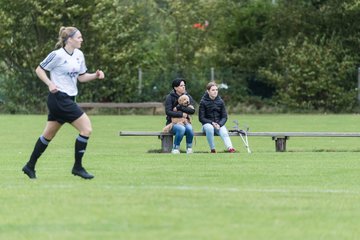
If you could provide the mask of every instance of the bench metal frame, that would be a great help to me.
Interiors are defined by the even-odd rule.
[[[256,137],[271,137],[275,142],[275,152],[286,152],[286,141],[291,137],[360,137],[360,132],[247,132],[247,136]],[[173,136],[171,133],[157,132],[135,131],[120,131],[119,136],[157,136],[161,141],[161,146],[162,152],[167,153],[171,152],[173,143]],[[229,136],[240,136],[241,133],[229,131]],[[194,132],[194,136],[205,136],[204,132]]]

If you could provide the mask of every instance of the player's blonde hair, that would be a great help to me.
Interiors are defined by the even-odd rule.
[[[77,28],[73,27],[66,27],[62,26],[59,31],[59,34],[58,41],[55,46],[56,49],[61,48],[65,46],[67,40],[75,35],[75,33],[79,31]]]

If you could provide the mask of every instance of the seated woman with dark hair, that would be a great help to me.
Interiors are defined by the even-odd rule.
[[[195,109],[178,105],[178,101],[179,97],[185,94],[189,97],[190,101],[190,105],[194,105],[194,101],[190,95],[186,91],[186,83],[185,79],[181,78],[176,78],[172,83],[173,90],[167,95],[165,102],[166,125],[170,123],[172,118],[189,118],[189,114],[190,115],[195,113]],[[193,153],[192,147],[193,137],[194,135],[192,125],[189,123],[184,125],[180,124],[174,124],[170,132],[174,134],[175,136],[172,152],[174,154],[180,153],[180,144],[185,134],[186,137],[186,153]]]

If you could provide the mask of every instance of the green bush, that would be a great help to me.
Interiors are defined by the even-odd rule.
[[[317,37],[312,41],[308,38],[300,35],[296,38],[290,39],[288,44],[277,48],[274,60],[269,66],[261,68],[258,72],[269,81],[276,88],[276,100],[282,105],[293,111],[303,110],[314,111],[348,112],[354,109],[356,102],[356,74],[356,64],[354,60],[339,43],[336,39],[327,40]]]

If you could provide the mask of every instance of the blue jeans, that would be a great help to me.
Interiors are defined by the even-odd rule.
[[[171,134],[172,132],[175,136],[173,149],[178,149],[180,148],[180,144],[185,134],[186,136],[186,148],[192,148],[192,144],[194,135],[192,125],[190,124],[186,124],[185,126],[181,124],[174,124],[173,128],[171,130]]]
[[[227,128],[224,126],[223,126],[219,129],[214,128],[212,124],[211,124],[208,123],[203,125],[202,130],[206,135],[206,136],[210,149],[215,149],[214,137],[214,133],[215,134],[221,137],[227,149],[234,147],[232,145],[232,144],[231,140],[229,136]]]

